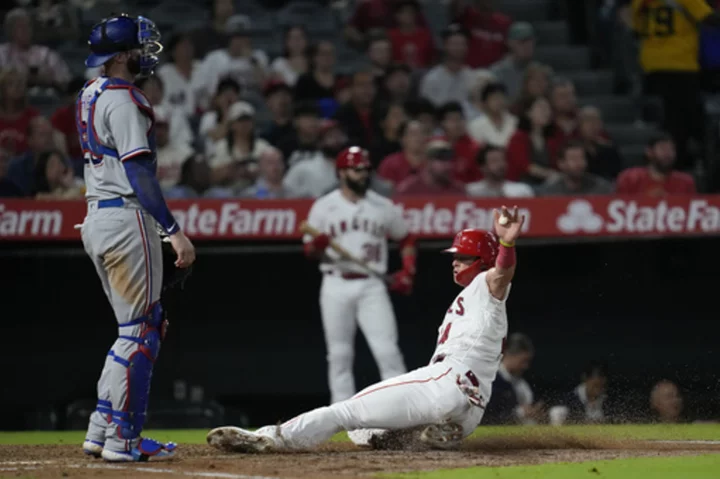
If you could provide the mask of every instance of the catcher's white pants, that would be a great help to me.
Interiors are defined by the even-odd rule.
[[[398,333],[393,309],[386,286],[382,281],[376,278],[358,279],[344,279],[339,276],[326,274],[323,279],[320,294],[320,306],[327,350],[328,378],[331,395],[331,404],[351,398],[356,392],[353,371],[355,336],[358,326],[362,331],[378,366],[381,379],[385,380],[405,373],[406,369],[401,352],[398,346]]]
[[[465,436],[470,435],[481,421],[484,410],[480,407],[472,405],[456,383],[458,375],[463,376],[469,371],[465,366],[452,360],[442,362],[420,368],[392,379],[383,381],[365,389],[350,399],[302,414],[279,426],[269,426],[259,429],[257,433],[275,438],[280,445],[289,449],[302,449],[320,444],[342,430],[350,431],[358,429],[403,429],[452,421],[462,426]]]

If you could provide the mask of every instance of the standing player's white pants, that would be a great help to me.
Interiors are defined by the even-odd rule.
[[[161,241],[153,226],[153,219],[141,210],[130,205],[103,209],[98,209],[97,202],[90,202],[81,233],[84,246],[94,265],[117,321],[121,326],[148,314],[159,301],[162,279],[162,254]],[[131,371],[141,345],[136,341],[147,328],[146,324],[119,327],[119,337],[113,344],[105,361],[97,386],[98,400],[98,409],[91,414],[86,438],[113,451],[127,451],[139,441],[139,436],[122,438],[122,427],[114,419],[117,414],[140,414],[144,417],[148,391],[144,380],[132,386],[133,373],[137,376],[138,371]],[[142,420],[136,417],[130,419],[141,430]],[[144,369],[148,382],[152,371]],[[139,399],[141,412],[133,408]]]
[[[320,305],[327,351],[329,385],[331,394],[331,404],[350,398],[356,392],[353,371],[355,336],[358,324],[362,331],[378,366],[381,379],[385,380],[405,373],[406,369],[398,343],[397,327],[391,301],[385,284],[377,278],[355,279],[345,279],[338,275],[324,274],[320,294]]]
[[[259,429],[256,433],[273,437],[282,448],[301,449],[317,445],[331,438],[334,434],[343,430],[370,429],[403,429],[446,422],[453,422],[462,425],[464,436],[470,435],[481,421],[484,409],[470,404],[467,396],[461,391],[456,382],[458,375],[463,376],[469,371],[459,362],[448,359],[442,362],[423,367],[392,379],[386,380],[367,388],[348,400],[302,414],[279,426],[269,426]],[[484,397],[490,398],[490,385],[479,385]]]

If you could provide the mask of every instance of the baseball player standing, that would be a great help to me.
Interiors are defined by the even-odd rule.
[[[119,335],[108,354],[97,386],[98,398],[97,408],[91,416],[83,448],[85,453],[114,462],[141,461],[173,455],[177,446],[173,443],[164,444],[141,436],[147,408],[153,365],[157,358],[166,327],[162,308],[159,302],[163,277],[161,243],[158,228],[163,229],[177,255],[176,267],[187,268],[195,261],[194,247],[179,228],[165,202],[156,175],[153,107],[140,89],[132,86],[136,76],[150,74],[159,61],[157,55],[161,50],[160,35],[154,23],[145,17],[122,14],[105,19],[93,27],[89,39],[91,53],[85,62],[89,68],[102,67],[102,75],[88,82],[80,92],[77,100],[76,121],[85,162],[84,173],[87,189],[87,214],[80,231],[84,247],[94,264],[118,322]]]
[[[406,369],[398,343],[397,328],[388,289],[408,295],[411,291],[415,268],[416,252],[413,239],[401,214],[391,201],[368,189],[370,182],[370,164],[368,152],[358,147],[349,147],[340,152],[335,160],[340,187],[317,199],[310,209],[307,223],[322,234],[316,236],[304,235],[305,250],[308,255],[320,259],[320,270],[324,274],[320,294],[320,305],[327,350],[329,384],[332,404],[347,399],[356,393],[353,370],[355,336],[358,324],[366,338],[383,380],[405,373]],[[382,274],[387,271],[388,249],[387,238],[399,241],[403,268],[392,276],[389,285],[367,270]],[[336,251],[328,247],[331,239],[366,264],[366,268],[342,259]]]
[[[429,365],[369,387],[348,400],[302,414],[279,426],[267,426],[253,432],[230,426],[214,429],[208,433],[207,440],[212,447],[238,452],[277,451],[308,448],[327,440],[340,430],[380,429],[375,433],[382,436],[389,431],[422,428],[418,438],[430,447],[445,448],[453,447],[470,434],[481,421],[502,356],[504,339],[508,329],[506,306],[516,265],[515,244],[525,218],[520,218],[515,207],[511,214],[504,206],[501,212],[495,212],[494,233],[476,229],[459,231],[447,252],[454,254],[453,267],[454,281],[464,288],[451,304],[439,329],[437,347]]]

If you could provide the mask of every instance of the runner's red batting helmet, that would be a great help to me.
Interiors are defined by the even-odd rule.
[[[353,168],[370,168],[371,164],[369,158],[369,153],[364,149],[357,146],[351,146],[340,152],[336,158],[336,169]]]
[[[475,277],[480,273],[493,267],[499,252],[499,245],[497,236],[493,232],[477,229],[466,229],[457,233],[450,248],[444,250],[444,252],[462,255],[471,256],[477,258],[469,267],[459,273],[455,277],[455,282],[464,287],[470,284]]]

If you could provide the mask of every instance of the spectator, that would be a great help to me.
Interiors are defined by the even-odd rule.
[[[494,75],[488,70],[475,70],[475,79],[468,98],[468,101],[463,103],[466,118],[469,123],[485,115],[482,98],[482,93],[485,87],[490,83],[496,82]]]
[[[577,424],[582,423],[604,423],[612,419],[612,411],[607,402],[607,391],[608,371],[606,363],[595,361],[591,361],[584,369],[581,377],[583,381],[576,388],[561,401],[561,405],[555,406],[550,410],[551,423],[558,425],[565,423]]]
[[[197,154],[186,159],[183,163],[181,169],[180,181],[174,186],[164,192],[164,196],[168,199],[186,199],[203,197],[206,198],[230,198],[234,196],[232,190],[226,187],[211,186],[210,180],[211,170],[208,163],[203,155]]]
[[[320,154],[314,156],[292,164],[284,179],[284,186],[299,196],[316,198],[325,194],[337,184],[337,176],[335,166],[336,157],[348,143],[348,138],[337,122],[333,120],[323,120],[320,127],[319,146]]]
[[[534,401],[534,394],[528,383],[523,376],[530,366],[534,356],[534,347],[529,337],[521,333],[514,333],[509,336],[504,349],[504,353],[495,379],[492,384],[492,392],[483,417],[483,424],[491,425],[504,424],[535,424],[544,418],[544,403]]]
[[[551,87],[549,97],[552,110],[555,128],[554,133],[558,144],[563,144],[572,139],[577,138],[579,134],[578,127],[578,107],[574,84],[569,79],[559,78],[554,81]]]
[[[201,118],[199,128],[199,136],[203,137],[204,147],[204,151],[206,155],[213,155],[215,142],[225,137],[228,132],[228,112],[231,106],[239,100],[240,96],[240,85],[233,79],[227,78],[220,81],[217,90],[212,100],[211,109],[205,112]]]
[[[527,67],[524,74],[520,93],[518,98],[513,105],[511,110],[514,114],[518,115],[522,113],[522,107],[535,99],[539,97],[549,97],[551,80],[553,76],[553,72],[551,68],[543,64],[536,62],[531,62]]]
[[[468,134],[462,106],[456,102],[449,102],[441,108],[438,115],[443,135],[450,143],[454,151],[454,178],[461,183],[467,183],[481,179],[481,173],[476,162],[477,153],[480,147]]]
[[[593,106],[586,106],[581,109],[578,116],[579,120],[579,137],[585,146],[586,157],[588,162],[588,172],[610,181],[614,180],[622,169],[622,159],[618,150],[612,142],[605,138],[603,122],[600,110]]]
[[[8,176],[22,192],[24,196],[30,196],[36,188],[35,181],[35,167],[41,154],[58,148],[55,142],[54,131],[49,120],[42,116],[35,116],[28,122],[27,137],[28,149],[20,156],[13,158],[8,165]]]
[[[644,90],[646,95],[654,95],[663,99],[664,127],[673,138],[678,150],[678,166],[682,169],[691,168],[693,162],[688,147],[689,139],[695,139],[702,146],[705,123],[701,92],[699,33],[701,26],[716,27],[720,26],[720,14],[716,12],[703,0],[686,0],[677,5],[657,1],[653,2],[634,1],[631,6],[636,33],[640,35],[640,62],[644,75]]]
[[[155,123],[157,170],[157,177],[164,191],[176,185],[180,180],[182,165],[187,158],[195,154],[192,148],[186,143],[181,141],[173,140],[170,135],[171,128],[172,123],[176,121],[178,117],[171,115],[170,111],[164,106],[154,107]]]
[[[407,65],[414,69],[424,69],[430,67],[434,61],[435,49],[432,33],[427,26],[418,25],[417,19],[420,12],[420,8],[416,0],[403,0],[396,3],[395,18],[397,26],[388,32],[392,47],[392,58],[394,62]]]
[[[511,101],[515,101],[518,99],[526,69],[534,57],[535,45],[535,34],[533,26],[526,22],[514,22],[510,28],[508,34],[508,41],[509,53],[500,61],[491,66],[491,70],[499,81],[506,86]]]
[[[618,194],[630,194],[651,196],[655,197],[679,194],[696,194],[695,182],[692,176],[686,173],[673,170],[676,159],[676,151],[673,139],[667,134],[659,134],[650,139],[645,150],[645,155],[648,163],[647,167],[635,167],[627,169],[621,172],[617,179],[616,190]]]
[[[612,193],[613,187],[611,183],[598,176],[588,173],[584,145],[580,140],[570,140],[561,150],[558,157],[558,165],[561,175],[549,180],[538,188],[538,194],[546,196],[608,194]]]
[[[651,391],[650,398],[650,408],[655,420],[662,423],[675,423],[684,422],[681,417],[683,409],[683,400],[679,390],[676,384],[667,380],[662,380],[654,385]]]
[[[330,98],[334,98],[336,79],[335,67],[336,63],[335,47],[330,41],[321,41],[310,48],[310,68],[307,73],[300,75],[295,85],[294,94],[295,101],[315,101]]]
[[[249,29],[249,23],[236,19],[229,19],[226,31],[229,38],[225,48],[218,49],[211,52],[203,59],[195,88],[198,99],[202,108],[207,108],[208,100],[213,97],[221,79],[230,77],[243,86],[243,92],[255,92],[259,94],[267,76],[268,60],[266,53],[261,50],[253,49]]]
[[[472,68],[485,68],[501,60],[507,51],[507,45],[508,31],[512,23],[510,18],[494,9],[493,0],[475,0],[469,3],[462,0],[450,0],[450,9],[452,22],[461,24],[470,34],[470,39],[467,63]]]
[[[406,111],[411,119],[419,121],[424,128],[426,136],[431,136],[442,133],[438,128],[437,115],[437,110],[433,104],[428,100],[423,98],[419,98],[406,103]]]
[[[393,14],[394,4],[400,0],[361,0],[358,4],[344,31],[344,35],[349,44],[358,49],[363,50],[367,44],[367,33],[374,29],[384,29],[393,27],[395,18]],[[427,28],[427,21],[422,13],[418,12],[417,24]]]
[[[192,42],[194,46],[194,52],[195,58],[199,59],[203,58],[211,52],[225,47],[228,43],[228,37],[226,29],[229,18],[233,17],[235,10],[234,5],[232,0],[213,0],[212,5],[212,14],[210,23],[194,31],[192,35]]]
[[[68,66],[58,53],[43,45],[33,44],[33,34],[31,18],[27,11],[21,8],[16,8],[7,13],[5,19],[4,30],[10,42],[0,44],[0,69],[13,68],[18,70],[26,75],[28,84],[32,87],[50,87],[63,91],[71,76]]]
[[[451,101],[455,101],[461,103],[468,100],[474,79],[472,71],[465,63],[468,47],[468,33],[458,25],[454,24],[446,28],[442,34],[444,49],[444,61],[430,70],[423,78],[420,87],[420,95],[431,102],[436,106],[440,106]]]
[[[14,182],[7,176],[9,163],[10,163],[10,156],[6,150],[0,148],[0,198],[4,198],[19,197],[23,196],[22,190],[16,186]]]
[[[400,137],[400,130],[402,126],[407,120],[407,116],[404,108],[402,104],[395,103],[384,107],[380,115],[380,126],[381,130],[375,139],[370,150],[370,160],[374,168],[377,168],[382,160],[389,155],[397,153],[401,150]]]
[[[295,133],[292,122],[292,89],[286,84],[277,80],[273,80],[268,83],[264,90],[265,102],[271,116],[270,123],[262,137],[272,145],[277,145],[287,137]]]
[[[64,137],[64,151],[67,151],[69,158],[74,170],[78,176],[82,176],[82,171],[84,164],[83,153],[79,141],[76,122],[75,121],[77,95],[85,82],[82,77],[77,77],[69,82],[65,94],[64,105],[55,110],[50,119],[52,125],[55,130],[62,133]]]
[[[554,168],[558,146],[552,137],[553,127],[551,123],[551,109],[548,101],[543,97],[538,97],[524,106],[515,132],[508,143],[507,151],[509,160],[508,171],[508,179],[515,181],[521,180],[533,184],[540,184],[556,176],[557,172]]]
[[[300,102],[295,105],[294,110],[293,122],[294,130],[293,134],[287,137],[281,142],[278,145],[284,156],[289,167],[298,162],[317,157],[322,154],[318,148],[318,144],[320,132],[320,118],[318,108],[314,102]]]
[[[255,120],[255,109],[248,102],[238,101],[231,106],[228,113],[229,130],[225,138],[219,140],[215,146],[213,155],[209,160],[211,171],[211,185],[229,186],[240,190],[248,186],[248,182],[253,183],[257,169],[257,160],[262,153],[272,146],[263,139],[256,136],[254,118]]]
[[[34,36],[36,41],[41,44],[58,44],[67,41],[76,41],[79,37],[80,32],[78,22],[78,16],[74,10],[74,6],[61,0],[37,0],[37,6],[32,10],[33,28]],[[25,1],[23,3],[29,3]]]
[[[164,86],[162,104],[171,105],[174,110],[181,112],[188,117],[192,117],[198,112],[199,108],[193,86],[202,82],[199,77],[202,63],[194,58],[194,47],[190,34],[178,33],[173,35],[168,43],[169,61],[164,63],[158,68],[157,73]]]
[[[27,76],[21,71],[15,68],[5,68],[0,73],[0,147],[10,155],[15,156],[25,153],[28,147],[26,134],[31,120],[40,114],[39,110],[28,105],[27,90]]]
[[[502,147],[491,145],[487,145],[478,152],[477,161],[483,176],[482,180],[475,182],[466,185],[466,192],[469,197],[530,197],[534,196],[534,192],[530,186],[524,183],[510,181],[506,180],[507,166],[506,152]]]
[[[490,83],[484,89],[482,93],[483,116],[472,121],[469,125],[468,129],[471,136],[477,143],[491,144],[503,147],[506,147],[517,127],[518,119],[509,112],[507,98],[507,89],[500,83]]]
[[[271,147],[262,152],[258,158],[258,176],[254,184],[241,192],[239,196],[260,199],[267,199],[290,198],[298,196],[296,193],[283,184],[283,178],[285,171],[285,164],[280,151],[277,148]]]
[[[398,195],[465,195],[464,186],[453,179],[453,165],[455,157],[451,144],[443,138],[436,138],[428,141],[426,149],[427,161],[427,166],[406,179],[397,186],[396,191]]]
[[[135,85],[144,92],[152,106],[163,106],[173,118],[171,126],[170,134],[172,142],[191,144],[194,142],[194,135],[190,126],[189,121],[182,110],[169,103],[165,103],[164,100],[166,98],[164,85],[162,79],[156,75],[153,75],[141,78],[136,81]]]
[[[302,25],[295,25],[286,29],[284,36],[283,47],[284,47],[282,55],[276,58],[271,65],[271,71],[276,78],[292,88],[295,85],[300,75],[307,73],[309,66],[309,45],[307,31]]]
[[[343,127],[347,133],[352,144],[367,149],[378,134],[376,121],[377,111],[373,106],[376,92],[372,73],[366,70],[357,72],[352,76],[351,95],[350,103],[341,107],[336,113],[335,118]]]
[[[386,103],[406,103],[412,96],[412,91],[411,72],[410,68],[406,65],[399,64],[390,66],[381,82],[381,87],[378,92],[377,98],[379,102]]]
[[[77,199],[82,198],[85,192],[84,181],[75,176],[70,164],[60,151],[56,150],[52,150],[41,153],[38,157],[34,169],[34,174],[35,178],[34,183],[35,189],[33,195],[36,199],[45,200]]]
[[[389,181],[394,185],[399,184],[409,177],[421,171],[427,164],[426,148],[428,137],[426,130],[419,121],[413,120],[403,124],[400,128],[398,133],[402,146],[402,150],[383,159],[378,168],[377,172],[379,177]]]
[[[368,46],[366,50],[366,56],[369,61],[370,67],[374,80],[378,80],[383,78],[392,63],[392,46],[386,32],[382,31],[374,31],[369,37]]]

